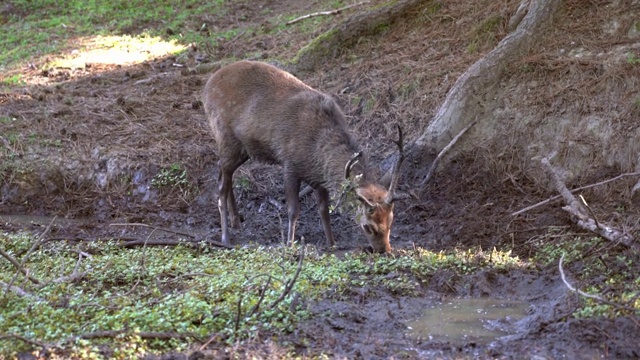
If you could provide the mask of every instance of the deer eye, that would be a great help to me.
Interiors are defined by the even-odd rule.
[[[363,230],[368,234],[371,235],[373,231],[372,230],[370,225],[366,224],[362,226]]]

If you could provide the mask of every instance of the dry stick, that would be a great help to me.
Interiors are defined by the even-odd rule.
[[[136,240],[129,241],[121,245],[124,247],[144,245],[167,245],[190,244],[184,242],[168,240],[141,240],[136,238]],[[108,226],[135,226],[148,228],[161,231],[189,237],[195,240],[196,236],[188,233],[164,228],[157,227],[149,225],[142,223],[113,223]],[[212,240],[208,240],[207,242],[218,247],[221,247],[230,249],[231,247],[218,242]]]
[[[0,334],[0,340],[3,339],[14,338],[20,340],[29,344],[34,345],[45,349],[49,346],[47,344],[39,341],[30,339],[26,337],[16,334]]]
[[[286,298],[291,291],[302,269],[303,262],[304,256],[304,238],[301,238],[300,257],[297,269],[292,279],[286,282],[285,288],[279,298],[274,301],[268,309],[273,309],[282,301]]]
[[[183,339],[190,338],[199,339],[194,333],[160,332],[135,332],[129,333],[125,330],[118,330],[116,331],[100,331],[91,333],[87,333],[73,336],[70,337],[64,342],[68,343],[73,342],[78,339],[87,339],[110,338],[114,338],[124,334],[128,334],[139,337],[145,339]]]
[[[271,282],[272,278],[271,276],[268,276],[267,282],[260,292],[260,297],[258,301],[252,309],[249,314],[249,316],[253,316],[258,310],[261,304],[264,299],[266,292]]]
[[[241,313],[241,308],[243,296],[240,294],[237,304],[237,311],[235,324],[234,331],[234,335],[237,335],[238,330],[240,323]]]
[[[21,272],[30,280],[36,284],[41,284],[42,282],[33,277],[30,276],[24,266],[28,258],[35,249],[37,249],[43,241],[44,237],[49,231],[51,227],[57,218],[56,215],[51,221],[47,227],[34,243],[24,256],[23,256],[21,261],[17,267],[17,271],[16,272],[8,284],[5,293],[5,297],[9,290],[12,286],[16,279],[18,274]]]
[[[550,163],[548,158],[544,157],[540,160],[542,166],[551,178],[557,190],[565,200],[567,205],[561,208],[577,218],[576,224],[584,229],[588,230],[599,235],[603,238],[612,242],[619,242],[635,250],[640,250],[640,245],[636,243],[633,237],[629,234],[624,233],[618,230],[603,224],[597,224],[595,220],[586,215],[584,207],[568,189],[557,172]]]
[[[432,177],[436,169],[438,164],[445,153],[449,151],[455,144],[471,127],[477,123],[477,118],[460,131],[449,143],[449,144],[442,149],[432,164],[427,174],[423,180],[419,185],[419,187],[424,187]]]
[[[10,262],[20,271],[31,281],[36,284],[40,284],[40,281],[29,274],[27,270],[22,267],[18,261],[9,254],[5,252],[1,247],[0,249],[0,254],[4,257]]]
[[[565,285],[569,290],[585,297],[593,299],[605,304],[609,305],[634,312],[638,311],[638,309],[609,301],[599,296],[586,293],[572,286],[567,280],[565,276],[564,271],[562,266],[564,258],[564,254],[563,253],[559,261],[559,270],[562,280]]]
[[[308,14],[294,19],[287,22],[286,25],[290,25],[298,22],[308,18],[319,16],[332,15],[337,14],[347,9],[363,5],[368,3],[371,1],[363,1],[358,3],[350,5],[337,9],[329,11],[324,11]]]
[[[114,224],[109,224],[109,226],[133,226],[149,228],[154,230],[159,230],[165,232],[186,236],[191,238],[195,238],[195,236],[188,233],[159,227],[149,225],[142,223],[112,223]]]
[[[15,293],[16,295],[27,298],[39,301],[42,301],[42,299],[26,291],[21,288],[14,285],[11,285],[2,281],[0,281],[0,286],[5,287],[7,291],[11,291]],[[5,295],[6,297],[6,292]]]
[[[640,172],[634,172],[630,173],[624,173],[617,176],[613,178],[609,179],[596,183],[584,186],[570,190],[571,194],[579,191],[588,189],[606,184],[620,179],[625,177],[632,176],[640,176]],[[524,208],[511,214],[511,216],[516,216],[533,209],[547,204],[551,202],[561,198],[561,195],[556,195],[537,203]]]
[[[78,259],[78,260],[74,268],[74,269],[70,275],[63,276],[53,280],[50,282],[54,283],[73,282],[85,276],[88,272],[85,272],[79,273],[78,270],[83,257],[83,253],[80,253]]]

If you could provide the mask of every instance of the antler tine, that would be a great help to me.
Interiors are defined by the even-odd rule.
[[[353,155],[350,160],[349,160],[345,166],[345,179],[349,179],[349,176],[352,168],[357,162],[361,157],[363,154],[362,150],[358,152],[353,154]]]
[[[394,165],[393,169],[390,183],[387,196],[385,200],[386,203],[389,204],[393,203],[395,190],[397,186],[399,180],[400,174],[400,169],[405,156],[404,155],[404,149],[403,140],[404,142],[402,127],[398,124],[396,124],[398,132],[398,141],[393,141],[398,147],[399,153],[398,158]]]

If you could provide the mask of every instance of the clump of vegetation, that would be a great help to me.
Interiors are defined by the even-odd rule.
[[[640,314],[640,275],[633,270],[633,264],[640,261],[640,255],[627,252],[615,251],[611,249],[611,243],[598,237],[585,238],[579,237],[567,242],[557,242],[539,243],[540,247],[536,253],[534,261],[545,266],[558,266],[560,259],[564,256],[563,265],[567,272],[571,272],[571,278],[575,280],[576,284],[570,284],[586,293],[600,298],[585,297],[580,306],[572,315],[579,318],[590,317],[606,317],[613,318],[626,314]]]
[[[98,344],[107,344],[119,358],[133,352],[137,356],[149,353],[184,349],[194,342],[203,343],[212,338],[230,343],[255,336],[259,332],[291,333],[297,322],[309,316],[306,303],[320,298],[349,296],[353,288],[365,286],[380,287],[398,295],[411,296],[420,294],[420,283],[429,279],[436,270],[446,268],[471,271],[480,267],[508,268],[526,266],[519,258],[495,250],[486,255],[476,251],[432,252],[422,249],[398,252],[395,256],[375,256],[363,253],[339,256],[318,253],[311,245],[288,248],[253,247],[227,250],[188,246],[123,248],[114,240],[77,244],[64,241],[44,242],[27,234],[0,234],[0,248],[6,256],[0,262],[0,345],[4,356],[14,356],[17,352],[30,351],[42,344],[85,358],[96,352]],[[20,265],[11,264],[10,258]]]

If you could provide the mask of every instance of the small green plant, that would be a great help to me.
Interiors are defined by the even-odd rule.
[[[25,85],[25,81],[22,79],[22,75],[20,74],[16,74],[2,79],[1,84],[5,86],[18,86]]]
[[[241,176],[237,176],[234,182],[234,188],[235,188],[241,191],[248,191],[251,189],[252,183],[249,177],[242,175]]]
[[[627,55],[627,63],[634,65],[636,65],[640,64],[640,57],[638,57],[635,53],[631,52],[628,52]]]
[[[158,188],[167,187],[180,187],[189,185],[188,184],[186,168],[184,170],[180,164],[175,163],[166,168],[161,169],[153,178],[151,182],[153,186]]]

